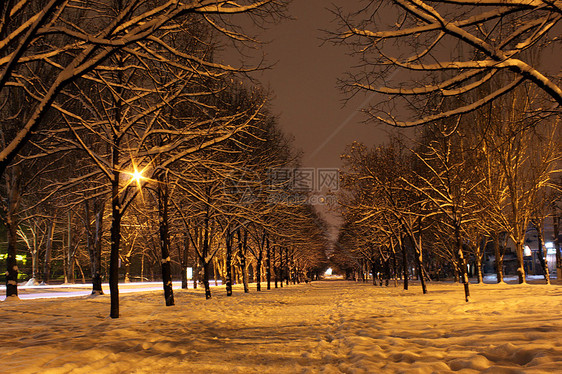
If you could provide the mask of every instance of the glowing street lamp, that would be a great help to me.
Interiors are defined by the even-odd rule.
[[[142,190],[142,185],[143,181],[147,180],[148,178],[143,175],[143,173],[144,169],[139,170],[136,166],[137,165],[133,165],[133,171],[131,172],[126,172],[126,173],[130,178],[127,183],[125,187],[127,187],[134,183],[137,187],[140,190],[138,191]]]
[[[144,175],[146,170],[148,169],[150,163],[139,169],[136,161],[131,155],[131,161],[132,171],[128,171],[124,172],[131,178],[126,182],[126,187],[134,183],[135,183],[140,192],[142,188],[144,183],[150,179]]]
[[[144,178],[141,171],[137,170],[136,170],[132,173],[131,174],[132,180],[136,182],[138,186],[139,184],[140,186],[140,180]]]

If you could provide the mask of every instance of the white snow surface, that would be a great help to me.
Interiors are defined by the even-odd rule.
[[[2,353],[0,373],[330,373],[554,373],[562,370],[562,286],[493,284],[471,285],[471,302],[465,303],[462,284],[430,283],[428,295],[422,295],[419,285],[411,284],[410,290],[344,281],[320,281],[264,291],[246,294],[236,285],[233,297],[227,297],[223,287],[213,289],[213,299],[205,300],[201,289],[174,291],[176,306],[165,307],[162,291],[121,295],[120,319],[109,319],[109,295],[86,298],[43,299],[0,303]]]
[[[29,281],[18,287],[18,295],[20,299],[58,298],[65,297],[73,297],[88,296],[92,294],[92,284],[74,284],[68,283],[55,285],[51,284],[38,284],[28,285]],[[119,284],[119,294],[129,293],[151,291],[162,290],[162,281],[158,282],[128,282]],[[0,284],[0,301],[4,301],[6,287]],[[210,286],[213,287],[222,285],[222,281],[209,280]],[[104,292],[109,294],[109,283],[103,283],[102,288]],[[181,282],[173,282],[173,289],[181,289]],[[188,281],[188,287],[193,287],[193,281]]]

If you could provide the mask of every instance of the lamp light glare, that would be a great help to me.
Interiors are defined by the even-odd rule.
[[[136,181],[138,183],[140,183],[140,181],[142,178],[143,177],[141,172],[137,170],[136,170],[130,175],[132,175],[132,179]]]

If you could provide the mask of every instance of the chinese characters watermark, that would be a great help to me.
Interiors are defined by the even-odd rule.
[[[336,202],[337,198],[335,194],[340,188],[339,170],[335,168],[272,168],[267,171],[267,175],[258,175],[255,171],[242,169],[232,173],[224,181],[224,191],[230,198],[234,199],[239,203],[250,204],[263,199],[272,204],[300,205],[304,204],[319,205],[328,205]]]

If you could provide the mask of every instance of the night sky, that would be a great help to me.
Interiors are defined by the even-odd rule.
[[[334,15],[325,8],[333,8],[332,4],[348,7],[362,2],[357,0],[349,1],[295,0],[289,7],[289,14],[295,20],[285,20],[263,32],[260,39],[270,41],[264,48],[268,62],[276,63],[275,67],[257,75],[258,79],[273,91],[274,97],[272,108],[275,114],[279,114],[281,127],[288,133],[294,135],[296,147],[304,151],[303,167],[336,168],[341,167],[340,156],[346,145],[357,139],[367,144],[379,143],[385,139],[385,129],[377,128],[374,124],[364,124],[365,116],[358,111],[366,104],[367,96],[362,96],[355,98],[344,106],[345,96],[337,86],[337,80],[344,77],[346,72],[358,61],[348,56],[345,47],[331,45],[322,41],[327,35],[323,30],[335,30]]]

